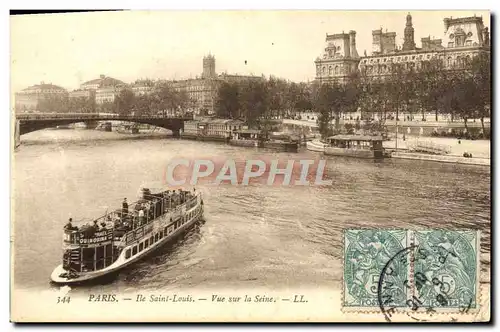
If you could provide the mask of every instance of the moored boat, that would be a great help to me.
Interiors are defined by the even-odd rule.
[[[383,140],[383,136],[345,135],[336,135],[327,138],[327,144],[324,149],[324,155],[344,156],[348,156],[360,158],[384,158],[384,149],[382,144]]]
[[[324,152],[324,148],[328,145],[318,140],[313,140],[311,141],[307,141],[306,145],[306,149],[310,151],[319,152]]]
[[[79,283],[98,278],[115,272],[139,260],[149,253],[169,242],[192,226],[203,217],[204,208],[201,193],[184,191],[175,192],[165,191],[153,193],[148,189],[143,189],[142,199],[113,212],[108,213],[89,224],[78,227],[72,225],[71,221],[64,227],[63,250],[63,262],[52,271],[51,278],[52,282],[60,284],[70,284]]]
[[[275,135],[271,139],[267,139],[260,130],[252,129],[245,129],[243,130],[238,130],[234,131],[233,135],[229,141],[230,146],[231,145],[247,147],[255,147],[266,148],[283,151],[290,152],[298,152],[299,142],[291,139],[288,137],[279,137]]]

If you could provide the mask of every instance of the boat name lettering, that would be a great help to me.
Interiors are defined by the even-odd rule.
[[[107,235],[103,236],[90,238],[80,238],[79,243],[82,244],[90,244],[103,242],[108,241],[112,239],[112,235]]]

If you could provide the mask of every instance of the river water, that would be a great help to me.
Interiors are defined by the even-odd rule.
[[[189,232],[177,242],[116,275],[112,281],[97,285],[80,286],[83,291],[122,291],[140,289],[182,289],[199,286],[212,287],[267,287],[271,288],[332,285],[339,289],[342,276],[342,229],[355,227],[418,228],[473,228],[482,230],[482,268],[489,272],[490,224],[490,169],[485,167],[390,159],[379,162],[351,158],[331,157],[327,159],[325,175],[333,179],[332,186],[289,187],[254,185],[246,187],[223,184],[219,186],[197,186],[205,198],[205,223]],[[62,227],[71,215],[75,220],[103,215],[106,209],[120,208],[123,197],[136,198],[139,187],[153,183],[163,183],[166,167],[171,159],[181,156],[192,158],[199,156],[254,159],[260,156],[285,160],[293,155],[225,145],[220,143],[187,141],[159,138],[133,138],[114,133],[80,130],[45,130],[23,135],[21,148],[14,153],[12,175],[15,206],[12,212],[14,231],[14,287],[33,290],[42,290],[50,288],[49,277],[54,267],[61,263]],[[302,151],[292,157],[305,159],[326,158],[317,153]]]

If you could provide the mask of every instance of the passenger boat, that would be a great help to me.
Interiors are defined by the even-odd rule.
[[[104,276],[117,271],[139,260],[149,253],[175,238],[203,218],[204,207],[201,193],[184,191],[175,192],[161,191],[154,193],[149,189],[144,188],[142,192],[142,199],[114,212],[108,213],[89,224],[77,227],[69,223],[64,227],[63,250],[63,263],[55,268],[51,275],[51,280],[58,284],[71,284],[84,282]]]
[[[327,138],[327,143],[324,149],[324,155],[347,156],[362,158],[384,158],[383,137],[381,136],[346,135],[336,135]]]
[[[311,140],[313,141],[308,141],[306,144],[306,149],[310,151],[319,152],[324,152],[325,146],[327,146],[327,145],[319,140]]]

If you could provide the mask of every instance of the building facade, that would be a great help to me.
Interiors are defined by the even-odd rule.
[[[356,32],[351,30],[348,34],[344,33],[330,35],[326,35],[325,47],[321,56],[315,59],[316,71],[316,79],[322,83],[329,83],[336,81],[343,83],[350,75],[356,71],[359,63],[359,56],[356,49]]]
[[[42,100],[57,97],[64,98],[68,96],[68,91],[60,86],[54,85],[50,83],[48,84],[42,82],[37,85],[31,86],[15,94],[15,106],[16,112],[34,112],[39,111],[39,105]]]
[[[151,94],[154,90],[155,86],[154,82],[150,80],[137,80],[137,81],[133,83],[129,86],[135,96],[140,96],[147,95]]]
[[[114,78],[105,76],[101,74],[99,78],[88,81],[81,84],[79,89],[70,92],[69,95],[70,98],[79,98],[83,97],[95,100],[96,104],[102,104],[106,102],[113,102],[115,97],[121,90],[121,89],[127,85],[123,82]]]
[[[401,47],[396,46],[396,32],[383,32],[382,29],[372,31],[372,54],[358,57],[355,51],[355,32],[351,31],[349,35],[345,34],[326,35],[326,46],[321,57],[317,58],[315,62],[316,70],[316,79],[320,84],[335,81],[342,83],[354,70],[367,77],[380,78],[390,74],[391,66],[394,62],[401,64],[407,69],[413,68],[417,70],[421,68],[422,62],[438,59],[442,61],[444,69],[459,69],[470,59],[481,52],[490,52],[489,30],[484,26],[482,17],[444,18],[444,37],[440,39],[432,39],[428,37],[421,38],[421,47],[416,47],[412,17],[408,13],[404,30],[404,41]]]
[[[224,73],[219,75],[217,75],[215,68],[215,57],[209,54],[203,58],[203,70],[200,78],[175,81],[170,82],[177,91],[185,91],[191,100],[191,105],[189,108],[196,114],[205,113],[209,115],[214,114],[218,91],[223,82],[236,83],[242,82],[248,80],[262,80],[263,76],[241,75],[229,75]]]

